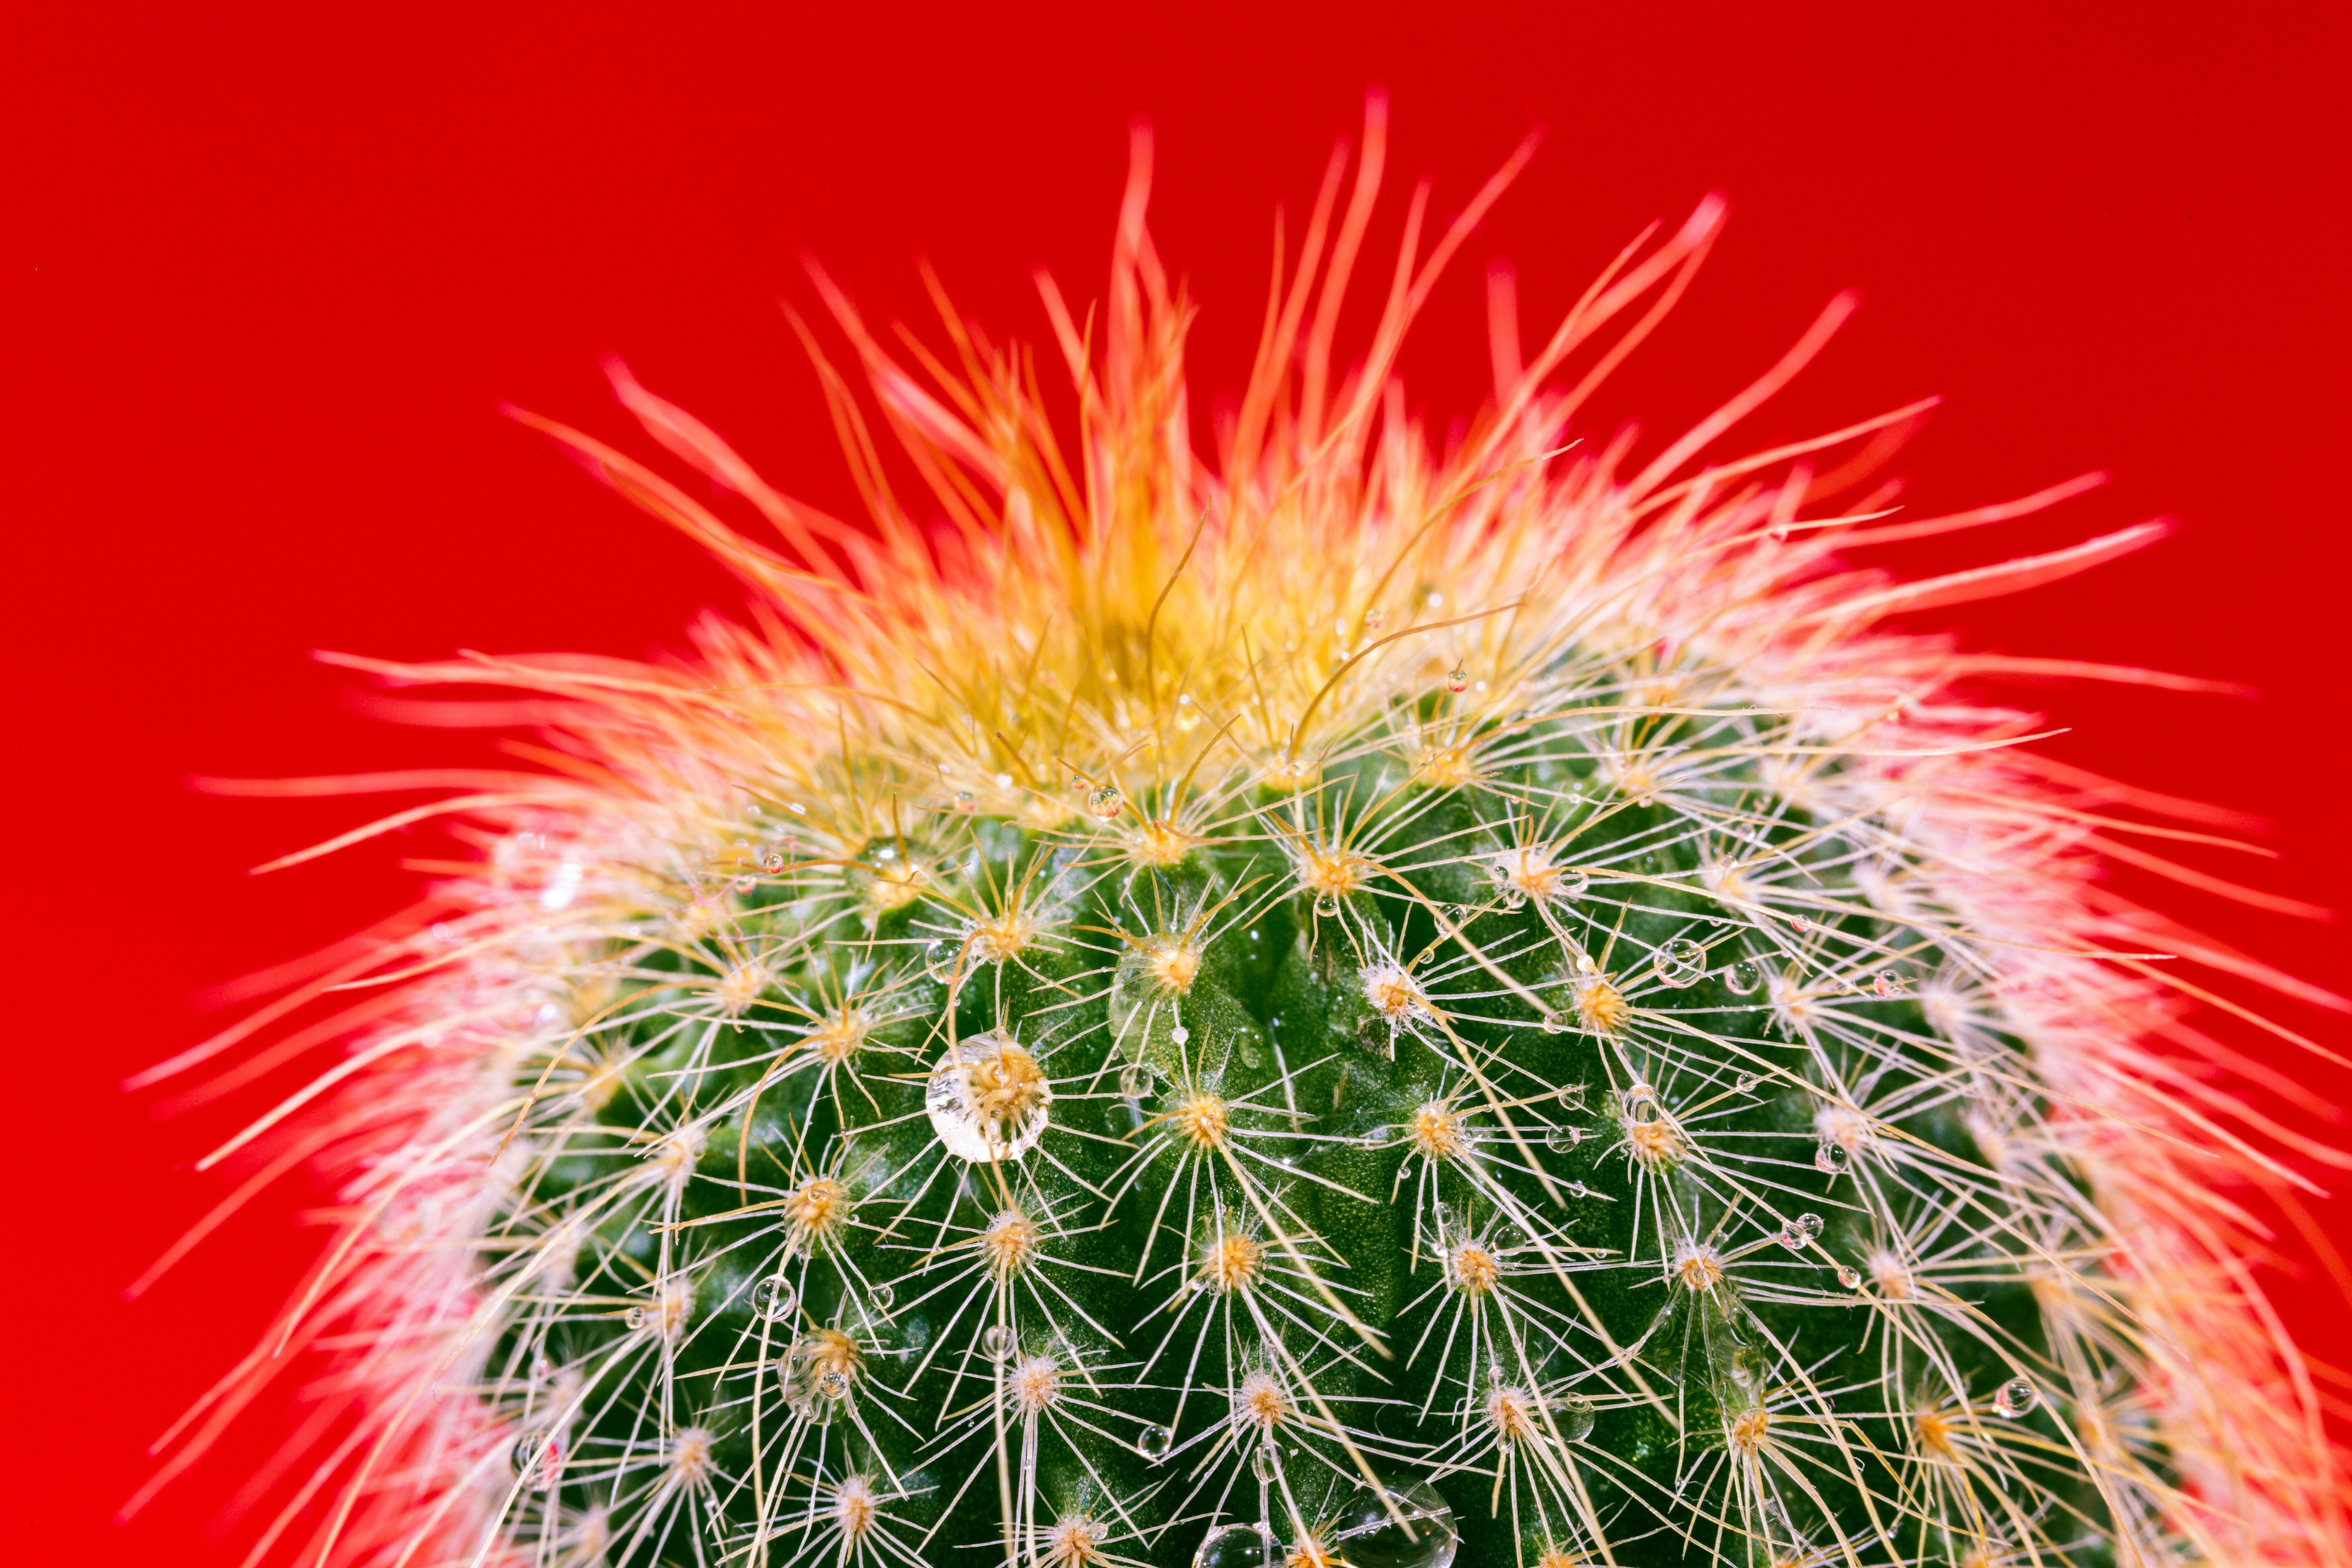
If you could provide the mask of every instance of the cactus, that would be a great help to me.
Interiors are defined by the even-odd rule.
[[[546,770],[481,776],[435,813],[479,850],[418,918],[325,958],[306,987],[397,980],[294,1122],[266,1120],[223,1153],[299,1133],[343,1188],[349,1223],[272,1341],[334,1357],[320,1426],[346,1432],[289,1510],[320,1563],[1167,1565],[1386,1568],[2346,1561],[2333,1455],[2240,1262],[2250,1221],[2206,1197],[2263,1159],[2224,1101],[2191,1100],[2149,1046],[2189,991],[2148,954],[2203,950],[2095,885],[2098,830],[2137,797],[2035,759],[2032,719],[1968,695],[2002,665],[1881,619],[2095,564],[2155,530],[1927,583],[1896,584],[1839,552],[1996,514],[1893,523],[1832,468],[1912,409],[1745,458],[1713,455],[1719,437],[1827,338],[1843,300],[1767,376],[1654,458],[1577,440],[1580,400],[1682,289],[1717,232],[1719,203],[1620,258],[1529,364],[1498,353],[1495,405],[1443,449],[1404,411],[1393,355],[1432,279],[1507,182],[1507,168],[1422,257],[1419,208],[1365,361],[1335,376],[1333,325],[1381,165],[1377,115],[1349,204],[1327,184],[1213,467],[1193,456],[1181,355],[1187,312],[1145,237],[1140,173],[1121,216],[1108,310],[1085,323],[1044,285],[1076,422],[1067,443],[1031,363],[942,310],[947,356],[898,362],[820,275],[872,404],[802,323],[872,517],[852,527],[771,489],[703,426],[616,372],[618,394],[662,447],[730,498],[708,506],[636,458],[529,416],[635,503],[707,543],[751,588],[750,622],[705,621],[687,661],[352,662],[394,681],[516,689],[536,702]],[[930,489],[919,507],[878,458],[875,408]]]

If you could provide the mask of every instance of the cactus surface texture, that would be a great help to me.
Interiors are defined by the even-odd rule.
[[[1441,440],[1410,417],[1392,370],[1406,323],[1509,169],[1430,246],[1412,238],[1361,360],[1335,373],[1334,324],[1380,170],[1378,116],[1351,195],[1333,177],[1276,289],[1248,393],[1196,457],[1181,362],[1187,311],[1145,237],[1140,173],[1121,213],[1108,302],[1090,316],[1045,286],[1053,342],[1034,360],[943,310],[935,350],[888,348],[820,276],[840,352],[803,325],[871,517],[853,527],[772,489],[696,420],[616,373],[620,396],[692,481],[535,418],[623,495],[713,548],[751,591],[747,622],[705,621],[689,659],[360,664],[399,683],[506,688],[530,701],[545,770],[482,774],[433,810],[478,849],[409,921],[324,956],[291,994],[376,979],[320,1091],[223,1152],[302,1147],[341,1183],[349,1222],[272,1342],[330,1355],[318,1479],[284,1517],[309,1561],[378,1563],[1567,1568],[1570,1564],[2103,1564],[2345,1562],[2334,1468],[2293,1347],[2264,1325],[2231,1185],[2269,1155],[2150,1048],[2193,993],[2155,954],[2223,959],[2097,885],[2097,858],[2137,796],[2035,758],[2037,720],[1975,694],[2003,664],[1882,621],[2095,564],[2156,531],[1918,584],[1850,563],[1873,541],[1996,518],[1891,519],[1859,454],[1916,408],[1750,457],[1719,450],[1729,427],[1804,363],[1846,308],[1684,439],[1646,446],[1578,426],[1583,396],[1680,290],[1717,233],[1719,204],[1625,253],[1530,358],[1497,348],[1495,404]]]

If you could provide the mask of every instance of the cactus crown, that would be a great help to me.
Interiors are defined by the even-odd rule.
[[[1409,251],[1366,365],[1332,379],[1330,325],[1371,188],[1360,184],[1317,291],[1337,186],[1328,186],[1214,474],[1190,457],[1176,299],[1128,201],[1099,351],[1047,289],[1081,407],[1075,462],[1038,408],[1028,362],[945,318],[961,368],[919,385],[819,281],[947,524],[919,528],[890,489],[847,384],[817,353],[876,523],[852,530],[764,486],[709,430],[622,377],[622,396],[667,447],[764,512],[773,541],[754,542],[649,468],[575,432],[551,428],[632,500],[709,542],[758,592],[758,626],[705,625],[691,668],[505,662],[382,669],[404,680],[495,681],[540,692],[568,773],[513,777],[454,806],[489,825],[454,913],[392,951],[433,971],[381,1047],[387,1119],[353,1195],[368,1211],[313,1294],[383,1331],[364,1363],[376,1433],[326,1531],[333,1549],[532,1563],[1511,1564],[2111,1563],[2218,1539],[2185,1486],[2212,1458],[2175,1412],[2151,1324],[2189,1321],[2110,1261],[2144,1206],[2095,1070],[2131,1039],[2146,982],[2098,956],[2129,921],[2087,900],[2075,795],[2011,749],[2029,721],[1952,699],[1947,646],[1865,629],[1883,613],[1950,596],[1833,564],[1871,522],[1804,465],[1910,411],[1749,460],[1706,458],[1712,439],[1818,343],[1637,471],[1624,445],[1562,450],[1578,402],[1706,252],[1720,209],[1620,261],[1444,459],[1403,412],[1390,371],[1405,321],[1508,170],[1421,262]],[[2278,1364],[2269,1343],[2239,1357],[2250,1391]],[[2294,1448],[2254,1432],[2242,1474]]]

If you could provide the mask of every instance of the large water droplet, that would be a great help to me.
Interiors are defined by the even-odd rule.
[[[1569,1393],[1557,1401],[1556,1419],[1561,1434],[1568,1441],[1580,1441],[1589,1436],[1595,1424],[1597,1412],[1593,1401],[1588,1396],[1580,1393]]]
[[[1883,998],[1891,997],[1900,994],[1903,990],[1903,979],[1897,972],[1890,970],[1881,972],[1873,978],[1872,988],[1874,994]]]
[[[867,1304],[877,1312],[887,1313],[893,1303],[895,1297],[894,1288],[887,1282],[879,1282],[873,1285],[866,1294]]]
[[[1385,1489],[1385,1500],[1360,1495],[1335,1528],[1322,1534],[1331,1552],[1320,1560],[1310,1555],[1308,1561],[1337,1559],[1353,1568],[1451,1568],[1461,1541],[1451,1507],[1426,1481]]]
[[[2032,1413],[2040,1404],[2041,1397],[2039,1389],[2029,1380],[2019,1378],[2004,1383],[1997,1392],[1992,1402],[1993,1411],[2000,1416],[2010,1419],[2017,1419]]]
[[[981,1348],[984,1356],[992,1362],[1003,1363],[1011,1359],[1016,1348],[1016,1338],[1010,1327],[1001,1324],[989,1326],[981,1337]]]
[[[1572,1010],[1559,1009],[1548,1012],[1541,1018],[1541,1026],[1546,1032],[1558,1034],[1570,1032],[1576,1026],[1577,1019]]]
[[[1704,973],[1706,963],[1705,950],[1696,942],[1688,938],[1675,938],[1664,944],[1656,952],[1654,962],[1654,972],[1662,983],[1675,988],[1688,987]]]
[[[1721,972],[1723,980],[1727,988],[1737,994],[1749,994],[1755,993],[1762,984],[1763,974],[1760,966],[1752,961],[1743,960],[1727,966]]]
[[[1844,1146],[1830,1139],[1822,1139],[1818,1144],[1814,1159],[1816,1168],[1825,1173],[1835,1175],[1846,1170],[1850,1163],[1850,1154]]]
[[[1117,786],[1107,784],[1093,790],[1087,797],[1087,805],[1089,812],[1099,819],[1108,821],[1118,817],[1124,806],[1124,795]]]
[[[1556,1152],[1567,1152],[1578,1147],[1583,1135],[1581,1129],[1565,1125],[1550,1127],[1544,1137],[1547,1147]]]
[[[1863,1283],[1859,1272],[1848,1266],[1840,1266],[1836,1271],[1837,1278],[1842,1287],[1848,1290],[1858,1290]]]
[[[1572,867],[1562,869],[1555,888],[1556,897],[1580,897],[1588,890],[1591,880],[1590,872],[1584,868]]]
[[[782,849],[774,847],[766,847],[759,851],[757,862],[761,870],[772,873],[782,871],[786,863],[786,858]]]
[[[1445,688],[1451,693],[1458,694],[1465,690],[1468,684],[1467,671],[1462,666],[1457,666],[1445,677]]]
[[[1130,1100],[1139,1100],[1150,1092],[1152,1088],[1152,1076],[1150,1068],[1142,1063],[1131,1063],[1121,1069],[1118,1079],[1118,1090],[1122,1098]]]
[[[632,1331],[642,1330],[649,1320],[646,1308],[639,1306],[628,1309],[623,1319],[625,1327]]]
[[[1041,1067],[1028,1052],[1001,1032],[992,1031],[950,1047],[936,1063],[926,1088],[926,1110],[937,1137],[950,1153],[975,1163],[1019,1158],[1038,1142],[1048,1126],[1053,1093]]]
[[[1272,1446],[1261,1447],[1252,1458],[1252,1472],[1260,1482],[1270,1485],[1279,1477],[1282,1468],[1279,1454]]]
[[[1193,1556],[1193,1568],[1265,1568],[1268,1564],[1282,1563],[1286,1555],[1277,1545],[1270,1531],[1261,1523],[1228,1523],[1211,1529]]]
[[[751,1294],[752,1308],[763,1318],[772,1321],[782,1321],[790,1317],[797,1308],[797,1295],[792,1284],[780,1275],[761,1279],[755,1284]]]
[[[1163,1461],[1171,1449],[1173,1442],[1172,1428],[1155,1426],[1146,1429],[1137,1439],[1138,1451],[1148,1460],[1155,1464]]]

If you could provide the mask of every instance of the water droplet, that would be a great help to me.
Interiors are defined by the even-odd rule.
[[[761,1279],[755,1284],[751,1294],[752,1308],[762,1317],[771,1321],[783,1321],[797,1310],[797,1294],[791,1283],[780,1275]]]
[[[2027,1379],[2018,1378],[2004,1383],[1997,1392],[1992,1402],[1994,1414],[2008,1419],[2017,1419],[2032,1413],[2040,1404],[2041,1394],[2035,1384]]]
[[[772,873],[781,871],[786,864],[785,857],[782,849],[772,846],[761,848],[756,860],[761,870]]]
[[[1131,1063],[1121,1070],[1118,1081],[1119,1092],[1122,1098],[1130,1100],[1139,1100],[1151,1091],[1152,1075],[1150,1068],[1140,1063]]]
[[[1339,912],[1339,906],[1338,899],[1330,894],[1325,893],[1318,896],[1313,902],[1314,912],[1319,917],[1328,918],[1335,917]]]
[[[1218,1525],[1208,1531],[1192,1560],[1193,1568],[1262,1568],[1283,1561],[1285,1556],[1267,1526],[1254,1522]]]
[[[1278,1452],[1272,1446],[1260,1447],[1252,1458],[1252,1471],[1259,1481],[1270,1485],[1279,1477],[1282,1468]]]
[[[1622,1092],[1620,1099],[1622,1114],[1628,1120],[1639,1120],[1655,1105],[1657,1098],[1655,1089],[1645,1082],[1637,1081]]]
[[[1821,1216],[1805,1213],[1782,1225],[1776,1237],[1781,1246],[1792,1251],[1803,1251],[1819,1235],[1822,1227]]]
[[[1664,944],[1654,955],[1654,971],[1661,983],[1675,988],[1686,987],[1698,980],[1705,971],[1706,951],[1696,942],[1687,938],[1675,938]]]
[[[1725,1363],[1725,1374],[1732,1384],[1744,1390],[1755,1388],[1762,1374],[1762,1360],[1757,1350],[1750,1345],[1741,1344],[1733,1348]]]
[[[1791,917],[1790,921],[1791,929],[1799,934],[1807,934],[1814,931],[1814,922],[1805,916],[1800,915]]]
[[[1468,680],[1466,670],[1463,667],[1458,666],[1450,671],[1445,679],[1446,689],[1451,693],[1460,694],[1467,688]]]
[[[981,1337],[981,1348],[983,1355],[992,1362],[1002,1363],[1011,1359],[1016,1349],[1016,1338],[1010,1327],[1001,1324],[995,1324],[989,1327]]]
[[[797,803],[788,803],[787,809],[793,814],[798,816],[806,816],[806,806]]]
[[[816,1382],[816,1391],[825,1398],[837,1401],[845,1397],[849,1391],[849,1380],[844,1373],[836,1369],[828,1369],[820,1375]]]
[[[1762,1080],[1760,1075],[1754,1073],[1742,1073],[1735,1080],[1735,1091],[1741,1094],[1751,1093]]]
[[[1461,1541],[1452,1509],[1426,1481],[1403,1486],[1384,1488],[1386,1500],[1358,1493],[1353,1505],[1328,1532],[1318,1532],[1326,1550],[1319,1554],[1294,1550],[1290,1561],[1344,1563],[1350,1568],[1451,1568]]]
[[[895,1299],[895,1291],[893,1286],[887,1282],[877,1282],[871,1287],[866,1295],[867,1303],[876,1312],[887,1313]]]
[[[632,1331],[636,1331],[644,1328],[648,1320],[648,1315],[645,1308],[640,1306],[628,1309],[623,1319],[625,1327]]]
[[[1577,1026],[1577,1016],[1571,1009],[1559,1009],[1545,1013],[1541,1020],[1541,1026],[1546,1032],[1559,1034],[1570,1032]]]
[[[1743,960],[1727,966],[1721,973],[1724,983],[1729,990],[1738,994],[1751,994],[1762,984],[1763,975],[1760,966],[1752,961]]]
[[[1146,1429],[1137,1439],[1138,1451],[1148,1460],[1155,1464],[1163,1461],[1171,1449],[1173,1442],[1173,1428],[1154,1426]]]
[[[1850,1154],[1844,1146],[1826,1137],[1819,1142],[1813,1162],[1816,1168],[1825,1173],[1833,1175],[1844,1172],[1850,1163]]]
[[[953,807],[958,813],[968,815],[977,810],[977,797],[971,791],[958,791],[953,798]]]
[[[1124,796],[1116,785],[1105,785],[1093,790],[1087,796],[1087,804],[1088,811],[1099,819],[1108,821],[1118,817],[1124,806]]]
[[[992,1031],[950,1047],[935,1064],[926,1088],[926,1110],[936,1135],[950,1153],[975,1163],[1018,1158],[1037,1143],[1049,1125],[1053,1092],[1041,1067],[1025,1049],[999,1031]]]
[[[1587,1185],[1580,1181],[1572,1181],[1565,1184],[1564,1192],[1571,1199],[1581,1200],[1591,1195],[1591,1190]]]
[[[1551,1127],[1545,1135],[1545,1142],[1547,1147],[1556,1152],[1566,1152],[1575,1149],[1580,1142],[1583,1135],[1582,1129],[1562,1125]]]
[[[517,1438],[510,1450],[509,1462],[514,1474],[520,1479],[544,1490],[552,1484],[555,1471],[560,1464],[560,1448],[548,1434],[533,1431],[525,1433]]]
[[[1589,1436],[1595,1425],[1596,1412],[1593,1401],[1588,1396],[1580,1393],[1570,1393],[1562,1396],[1557,1403],[1557,1420],[1562,1436],[1570,1441],[1580,1441]]]
[[[1376,608],[1365,612],[1361,622],[1364,631],[1369,634],[1378,632],[1384,624],[1385,618],[1384,614]]]
[[[1857,1271],[1847,1266],[1840,1266],[1836,1271],[1837,1278],[1841,1286],[1849,1291],[1857,1290],[1862,1287],[1862,1278]]]
[[[1904,987],[1902,978],[1895,971],[1880,972],[1873,980],[1872,988],[1874,994],[1883,998],[1900,994]]]
[[[1459,1237],[1465,1233],[1466,1228],[1460,1213],[1454,1205],[1441,1202],[1434,1207],[1433,1219],[1440,1239]]]
[[[1181,1046],[1188,1043],[1191,1037],[1188,1026],[1178,1025],[1171,1029],[1171,1038],[1175,1044]]]

